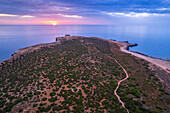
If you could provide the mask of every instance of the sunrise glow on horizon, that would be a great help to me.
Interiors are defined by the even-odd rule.
[[[42,22],[42,24],[47,25],[54,25],[54,26],[59,24],[59,21],[46,21]]]
[[[147,0],[143,1],[139,0],[135,1],[128,0],[124,1],[114,0],[94,0],[90,2],[83,0],[76,0],[72,1],[66,0],[47,0],[49,1],[41,0],[32,1],[14,0],[6,1],[2,0],[0,2],[0,25],[88,25],[93,25],[100,24],[98,25],[131,24],[166,24],[170,24],[169,20],[170,18],[170,4],[169,0]]]

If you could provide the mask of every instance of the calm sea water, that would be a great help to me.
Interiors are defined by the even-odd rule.
[[[131,43],[135,43],[140,44],[136,47],[134,47],[129,50],[136,51],[137,51],[153,57],[165,59],[170,59],[170,26],[145,26],[141,25],[135,26],[123,25],[125,26],[113,25],[79,25],[47,26],[30,26],[32,25],[26,26],[16,26],[1,25],[0,28],[0,61],[2,61],[8,59],[15,50],[16,52],[19,48],[23,48],[28,46],[37,44],[42,43],[52,42],[55,41],[55,37],[60,36],[62,36],[66,34],[76,35],[87,36],[93,36],[100,37],[106,39],[114,39],[120,41],[128,41]]]

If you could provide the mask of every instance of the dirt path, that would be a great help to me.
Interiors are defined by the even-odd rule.
[[[126,109],[127,113],[129,113],[129,111],[125,106],[124,102],[120,99],[120,97],[117,93],[117,91],[121,82],[122,82],[129,78],[129,76],[127,72],[123,66],[114,58],[111,57],[107,55],[107,57],[109,57],[111,59],[115,60],[116,63],[119,64],[120,67],[122,68],[126,75],[126,77],[118,82],[118,84],[115,90],[114,89],[114,94],[115,94],[119,101],[122,105],[122,107]]]
[[[114,59],[121,67],[125,73],[126,75],[126,77],[118,82],[118,84],[115,90],[114,89],[114,94],[115,94],[119,101],[122,105],[123,109],[124,107],[128,113],[129,113],[129,111],[125,106],[123,102],[121,101],[120,97],[117,93],[117,91],[121,82],[122,82],[129,78],[129,76],[127,72],[121,64],[115,59]]]

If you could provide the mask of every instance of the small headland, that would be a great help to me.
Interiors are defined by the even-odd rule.
[[[113,41],[113,42],[118,44],[119,46],[121,51],[127,53],[131,54],[137,57],[145,60],[152,63],[153,64],[157,65],[158,66],[163,69],[169,73],[170,73],[170,61],[166,61],[161,59],[150,57],[144,54],[137,52],[129,51],[129,47],[133,47],[139,45],[137,44],[131,44],[127,42],[129,41],[118,42],[120,41]]]

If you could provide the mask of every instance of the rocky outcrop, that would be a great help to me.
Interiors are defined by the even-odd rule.
[[[65,37],[56,37],[56,42],[60,42],[60,43],[70,39],[71,36],[68,34],[66,34]]]
[[[126,48],[124,49],[129,50],[130,47],[138,46],[139,45],[135,43],[135,44],[128,43],[128,41],[123,41],[124,44],[126,44]]]

